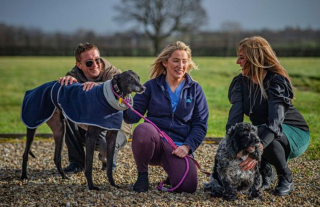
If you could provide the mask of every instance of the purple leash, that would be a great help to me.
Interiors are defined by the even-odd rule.
[[[120,103],[123,102],[135,113],[153,126],[154,126],[163,138],[175,149],[177,148],[177,147],[173,141],[166,133],[162,131],[152,122],[148,119],[142,115],[137,111],[129,104],[127,99],[124,99],[114,91],[113,86],[111,88],[114,94],[114,95],[118,97]],[[189,170],[189,162],[186,155],[184,158],[186,162],[186,170],[180,182],[174,187],[170,189],[163,187],[165,180],[164,180],[158,184],[160,185],[156,188],[159,190],[170,192],[174,191],[175,190],[182,184],[186,177]],[[197,166],[199,165],[198,163]]]

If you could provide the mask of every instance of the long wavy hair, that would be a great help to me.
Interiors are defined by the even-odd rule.
[[[292,87],[291,81],[289,75],[285,69],[280,63],[270,45],[265,39],[259,36],[255,36],[243,39],[239,44],[238,52],[242,50],[245,55],[247,61],[244,67],[244,75],[248,77],[257,81],[261,91],[263,97],[267,98],[267,94],[263,85],[263,80],[265,72],[270,71],[274,73],[278,74],[288,79]]]
[[[185,44],[185,43],[180,41],[176,41],[168,45],[157,57],[153,64],[150,65],[151,70],[150,71],[150,79],[156,78],[157,77],[162,74],[166,74],[166,69],[163,64],[163,62],[167,62],[171,55],[175,50],[182,50],[186,51],[188,58],[188,65],[187,72],[189,75],[192,69],[193,69],[197,70],[198,68],[196,64],[192,61],[191,51],[190,47]]]

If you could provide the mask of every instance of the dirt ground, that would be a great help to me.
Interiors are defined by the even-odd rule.
[[[239,195],[239,199],[235,201],[229,202],[219,198],[211,198],[208,192],[204,192],[203,183],[210,180],[205,174],[199,172],[199,184],[197,192],[192,194],[163,192],[156,189],[157,184],[166,177],[165,172],[159,167],[150,167],[149,173],[150,189],[147,193],[136,193],[131,189],[137,177],[137,173],[131,149],[131,143],[128,143],[119,154],[117,161],[117,166],[114,176],[116,182],[121,188],[111,187],[106,178],[106,172],[101,170],[101,164],[95,155],[93,174],[94,183],[100,188],[100,191],[89,191],[87,188],[84,173],[79,173],[75,175],[71,175],[69,180],[63,180],[58,173],[53,161],[54,143],[50,138],[49,141],[34,141],[32,149],[37,158],[29,157],[28,170],[29,180],[24,182],[20,181],[22,157],[25,143],[21,142],[0,143],[0,206],[320,206],[320,161],[307,161],[303,156],[289,162],[289,166],[293,171],[295,186],[295,191],[288,196],[280,197],[272,195],[272,190],[264,191],[264,201],[258,200],[249,200],[247,195]],[[196,159],[205,170],[211,171],[213,164],[217,145],[213,144],[202,144],[196,152]],[[68,165],[66,147],[64,146],[62,163],[64,167]]]

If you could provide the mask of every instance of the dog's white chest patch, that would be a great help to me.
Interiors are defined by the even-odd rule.
[[[250,170],[245,171],[240,168],[239,164],[244,161],[237,159],[236,160],[230,161],[228,166],[226,169],[226,175],[227,175],[229,180],[232,182],[232,185],[236,186],[241,184],[242,183],[238,181],[243,181],[245,180],[250,181],[248,180],[253,180],[254,175],[254,171]]]
[[[248,158],[248,155],[243,155],[243,150],[239,152],[238,153],[236,157],[238,157],[236,158],[241,160],[244,161]]]

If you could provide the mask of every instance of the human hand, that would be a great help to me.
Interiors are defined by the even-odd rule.
[[[259,161],[255,160],[248,156],[246,160],[239,164],[239,165],[243,171],[251,170],[255,168],[255,167],[258,162]]]
[[[259,146],[262,152],[264,149],[264,148],[261,142],[260,141]]]
[[[83,89],[84,91],[88,91],[92,89],[94,87],[98,85],[98,83],[94,82],[86,82],[81,85],[83,85]]]
[[[173,154],[181,158],[183,158],[188,155],[190,148],[190,147],[186,145],[182,145],[178,147],[174,150],[173,150],[172,154]]]
[[[78,82],[77,79],[71,76],[63,76],[65,77],[61,77],[58,79],[58,83],[60,83],[62,85],[66,85],[66,86],[73,83],[77,83]]]

